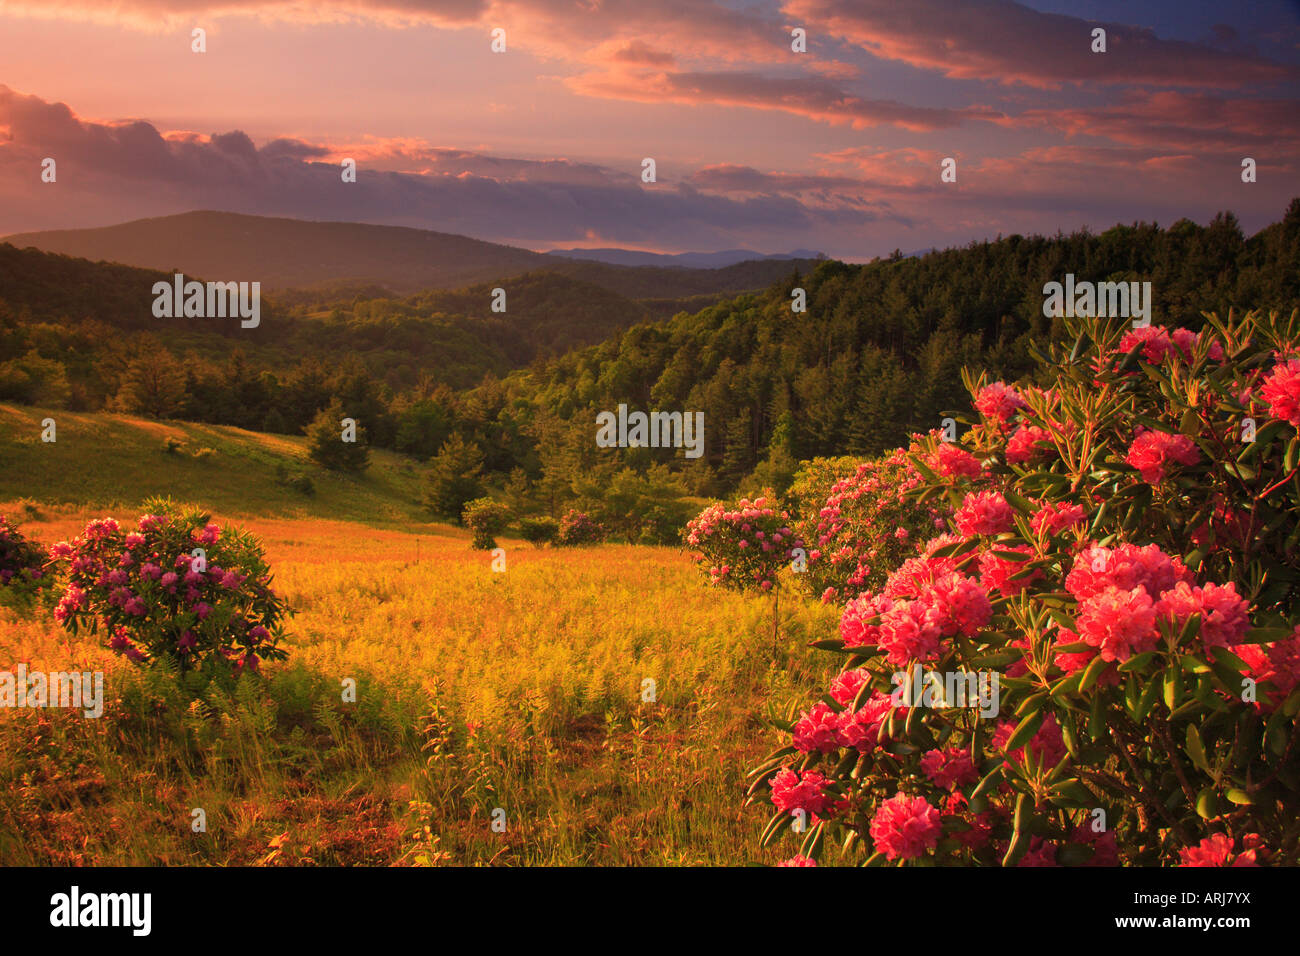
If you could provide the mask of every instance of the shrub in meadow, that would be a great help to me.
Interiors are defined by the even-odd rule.
[[[569,547],[599,543],[604,537],[603,529],[585,513],[571,508],[560,519],[555,539],[555,545]]]
[[[692,557],[708,575],[711,582],[734,590],[772,591],[777,585],[780,571],[795,562],[795,549],[803,548],[804,543],[790,526],[788,512],[780,510],[765,496],[753,500],[741,499],[734,508],[718,503],[708,507],[687,524],[685,541]]]
[[[559,524],[555,519],[547,516],[521,518],[519,525],[521,538],[536,545],[541,545],[553,542],[558,533]]]
[[[462,521],[472,532],[472,547],[481,550],[491,550],[497,547],[495,536],[504,530],[509,520],[509,512],[505,506],[489,498],[483,497],[466,502],[462,514]]]
[[[199,509],[178,507],[165,499],[151,499],[134,530],[123,528],[112,517],[91,521],[79,537],[52,545],[49,557],[61,572],[64,591],[53,615],[73,635],[84,629],[103,634],[107,646],[138,663],[166,657],[175,660],[183,670],[231,665],[236,673],[257,669],[261,660],[282,660],[287,656],[280,646],[283,622],[290,612],[282,598],[271,588],[271,573],[257,539],[235,527],[220,527]]]
[[[920,504],[908,492],[924,483],[907,452],[900,449],[872,461],[854,464],[853,459],[819,459],[803,464],[788,495],[795,508],[794,530],[801,539],[808,541],[807,572],[797,578],[802,587],[825,602],[848,599],[869,588],[878,588],[891,570],[908,557],[944,523],[945,508]]]
[[[770,593],[772,598],[773,647],[778,646],[780,621],[779,610],[780,572],[789,565],[793,573],[804,573],[807,568],[807,553],[802,540],[791,527],[788,511],[780,510],[766,495],[753,500],[741,499],[734,508],[715,502],[688,523],[685,532],[685,547],[713,584],[734,590]]]
[[[1119,328],[1104,320],[1066,321],[1074,345],[1034,353],[1050,388],[1019,387],[967,377],[979,418],[958,443],[924,438],[911,458],[926,482],[914,491],[920,504],[946,503],[953,516],[918,556],[902,562],[879,588],[845,603],[838,638],[819,643],[845,661],[824,698],[781,724],[791,742],[753,771],[752,797],[776,807],[762,839],[767,844],[794,827],[802,831],[796,860],[816,860],[832,842],[857,861],[873,864],[998,863],[1005,865],[1247,865],[1300,862],[1300,747],[1300,628],[1295,626],[1300,465],[1300,321],[1231,312],[1226,321],[1207,314],[1205,329]]]
[[[41,548],[26,538],[15,524],[11,524],[4,515],[0,515],[0,602],[13,605],[24,605],[29,604],[44,583],[44,571],[45,555]]]

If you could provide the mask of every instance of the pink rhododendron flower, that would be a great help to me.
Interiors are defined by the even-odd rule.
[[[960,573],[952,572],[936,580],[928,589],[928,602],[943,634],[949,636],[956,634],[972,637],[991,620],[992,608],[985,588],[977,581]]]
[[[882,593],[889,598],[918,597],[936,580],[955,571],[957,561],[948,557],[938,557],[929,554],[907,559],[887,580]]]
[[[1127,453],[1125,461],[1139,471],[1143,480],[1150,484],[1158,484],[1165,479],[1168,467],[1172,462],[1190,466],[1200,461],[1200,454],[1194,441],[1185,435],[1147,429],[1136,436]]]
[[[1046,840],[1035,835],[1031,840],[1029,848],[1016,865],[1020,867],[1058,867],[1056,856],[1059,847],[1055,842]]]
[[[1196,348],[1200,340],[1200,335],[1185,328],[1179,328],[1174,330],[1170,337],[1173,345],[1179,350],[1186,361],[1191,362]],[[1211,342],[1207,351],[1207,357],[1213,361],[1222,361],[1225,353],[1221,342],[1216,339]]]
[[[1113,830],[1095,831],[1090,824],[1086,823],[1076,827],[1069,842],[1088,845],[1093,849],[1093,856],[1081,865],[1089,867],[1111,867],[1118,866],[1120,862],[1116,837]]]
[[[1300,358],[1290,358],[1284,361],[1279,361],[1266,380],[1260,390],[1261,399],[1268,405],[1270,414],[1273,418],[1289,422],[1294,427],[1300,429]]]
[[[1023,592],[1032,582],[1042,578],[1042,572],[1035,568],[1027,577],[1013,582],[1012,577],[1030,570],[1027,562],[1020,562],[1000,557],[990,551],[981,554],[979,559],[980,583],[988,591],[995,591],[1004,595],[1012,595]],[[1015,552],[1032,556],[1032,549],[1027,546],[1020,546],[1001,548],[999,550]]]
[[[1151,597],[1143,587],[1136,587],[1127,591],[1112,587],[1083,601],[1077,617],[1077,629],[1080,639],[1097,649],[1103,660],[1123,662],[1134,654],[1154,650],[1159,636],[1155,625],[1157,613]]]
[[[834,800],[824,789],[828,779],[816,771],[806,771],[801,775],[792,769],[787,767],[779,771],[771,780],[771,792],[773,805],[782,812],[801,810],[813,815],[823,815],[834,809]]]
[[[838,675],[832,683],[830,689],[830,695],[835,701],[843,706],[850,706],[861,688],[870,678],[870,672],[863,668],[858,668],[853,670],[845,671]]]
[[[1035,534],[1041,534],[1045,528],[1049,534],[1055,535],[1066,529],[1086,522],[1087,512],[1081,505],[1062,503],[1056,504],[1047,504],[1032,516],[1030,525]]]
[[[963,535],[968,537],[978,535],[996,535],[1011,529],[1014,524],[1014,510],[1000,493],[992,491],[967,494],[955,516],[956,529]]]
[[[847,647],[875,646],[879,643],[880,631],[879,617],[891,609],[895,602],[889,598],[882,595],[865,594],[848,601],[841,615],[839,631],[841,637]]]
[[[944,749],[933,749],[924,754],[920,761],[921,771],[936,785],[945,789],[954,790],[963,785],[976,782],[979,776],[967,749],[958,747],[951,747]]]
[[[1252,678],[1259,684],[1267,684],[1273,689],[1268,692],[1269,704],[1257,700],[1256,709],[1272,712],[1300,683],[1300,625],[1296,625],[1291,637],[1265,645],[1241,644],[1232,649],[1247,665],[1247,670],[1242,673]]]
[[[1001,720],[995,730],[992,743],[993,747],[1004,752],[1007,758],[1005,764],[1024,763],[1026,749],[1033,754],[1041,766],[1054,767],[1067,755],[1067,751],[1061,731],[1054,715],[1048,712],[1039,729],[1030,740],[1027,745],[1012,752],[1006,752],[1006,745],[1014,731],[1017,722],[1012,720]]]
[[[966,830],[954,830],[951,834],[964,848],[975,849],[988,845],[992,835],[993,828],[997,821],[997,813],[993,810],[987,810],[978,814],[969,813],[967,797],[959,791],[953,791],[944,804],[944,813],[951,816],[957,816],[970,827]]]
[[[1142,349],[1142,356],[1149,364],[1159,364],[1163,362],[1173,345],[1168,333],[1163,327],[1149,325],[1144,327],[1131,330],[1122,338],[1119,347],[1120,352],[1126,354],[1141,345]]]
[[[1257,867],[1255,849],[1248,849],[1234,856],[1232,839],[1225,834],[1217,833],[1203,839],[1197,846],[1184,848],[1180,852],[1181,861],[1179,867]]]
[[[876,850],[883,853],[889,860],[916,858],[935,848],[942,833],[939,812],[922,797],[911,798],[900,793],[880,805],[870,825],[870,833]]]
[[[944,477],[974,479],[979,477],[982,472],[982,467],[978,459],[971,453],[953,443],[943,442],[938,447],[930,464],[934,470]]]
[[[1024,424],[1020,426],[1007,443],[1005,454],[1006,462],[1013,465],[1024,464],[1044,458],[1053,452],[1051,448],[1039,446],[1039,442],[1051,443],[1051,434],[1045,429],[1035,425]]]
[[[886,652],[890,664],[903,665],[914,659],[924,662],[933,660],[941,655],[943,630],[943,617],[930,603],[920,600],[903,600],[895,603],[882,615],[876,644]]]
[[[979,390],[974,403],[977,410],[987,419],[1002,424],[1010,421],[1020,409],[1027,407],[1025,400],[1015,389],[1002,382],[994,382]]]
[[[1194,613],[1202,616],[1199,634],[1202,643],[1207,647],[1236,645],[1242,641],[1250,627],[1248,602],[1237,594],[1234,582],[1221,586],[1209,583],[1202,587],[1193,587],[1181,581],[1174,588],[1163,592],[1157,605],[1158,617],[1171,619],[1179,632]]]
[[[842,746],[855,748],[864,753],[870,752],[884,740],[890,739],[886,731],[891,710],[895,711],[896,728],[907,719],[908,708],[893,708],[890,696],[877,691],[872,694],[857,711],[841,714],[840,741]]]
[[[1179,558],[1167,556],[1158,546],[1153,544],[1142,547],[1129,544],[1122,544],[1112,549],[1096,546],[1085,549],[1076,555],[1073,567],[1066,579],[1066,589],[1081,601],[1112,587],[1128,590],[1141,585],[1154,600],[1180,581],[1195,582]]]
[[[777,864],[778,867],[817,867],[816,861],[808,857],[801,855],[797,855]]]
[[[793,728],[793,745],[799,750],[806,753],[818,752],[829,753],[839,747],[841,718],[839,714],[823,702],[819,702],[810,710],[803,713]]]

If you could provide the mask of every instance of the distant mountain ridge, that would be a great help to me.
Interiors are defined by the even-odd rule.
[[[680,265],[624,265],[562,257],[446,233],[403,227],[344,222],[322,222],[209,211],[195,211],[171,216],[142,219],[107,227],[14,234],[3,239],[19,248],[28,247],[89,260],[114,262],[139,268],[183,273],[223,281],[260,281],[265,291],[346,284],[379,286],[394,294],[464,287],[529,272],[558,272],[631,298],[669,298],[734,293],[762,288],[798,269],[814,268],[817,259],[763,258],[726,263],[720,267],[684,268]]]
[[[745,249],[734,249],[707,253],[699,252],[664,254],[617,248],[572,248],[551,250],[544,254],[551,256],[602,262],[615,265],[632,266],[660,266],[692,268],[721,268],[742,262],[769,260],[820,259],[825,258],[824,254],[813,250],[799,249],[787,253],[765,254]]]

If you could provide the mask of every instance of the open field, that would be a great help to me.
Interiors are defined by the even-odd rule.
[[[169,676],[131,666],[88,639],[70,641],[43,610],[28,619],[0,609],[0,668],[26,661],[30,670],[106,670],[106,713],[96,721],[59,710],[6,710],[0,717],[0,864],[724,864],[777,858],[755,850],[765,811],[742,808],[744,770],[778,741],[753,715],[807,696],[828,678],[830,664],[802,644],[834,632],[836,612],[811,603],[783,601],[783,646],[773,655],[769,602],[709,590],[685,556],[673,549],[610,545],[578,550],[541,549],[506,539],[507,571],[493,573],[490,554],[472,551],[459,528],[298,516],[245,518],[239,522],[262,537],[280,588],[296,608],[286,664],[264,666],[264,679],[243,682],[233,699],[212,688],[191,706]],[[77,477],[48,471],[43,491],[6,463],[0,507],[43,545],[72,536],[92,517],[135,518],[137,507],[86,508],[48,504],[71,494]],[[285,492],[261,475],[275,468],[235,437],[213,445],[237,430],[164,425],[240,461],[249,492],[214,466],[195,499],[275,512]],[[59,446],[80,426],[160,447],[162,439],[120,418],[60,414]],[[110,496],[138,456],[106,456],[85,478],[92,495]],[[397,514],[395,472],[380,466],[361,495]],[[301,507],[349,512],[355,504],[324,491]],[[357,680],[357,703],[342,702],[342,680]],[[194,809],[206,812],[207,832],[191,831]],[[505,832],[490,828],[495,808],[505,810]],[[645,679],[655,681],[655,701],[642,702]],[[31,509],[8,501],[21,484]]]

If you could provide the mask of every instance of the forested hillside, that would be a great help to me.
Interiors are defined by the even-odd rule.
[[[1150,281],[1153,323],[1201,327],[1200,311],[1258,308],[1289,311],[1300,306],[1300,200],[1295,200],[1283,220],[1246,239],[1232,214],[1220,214],[1205,228],[1184,219],[1163,230],[1147,223],[1052,238],[1013,236],[913,258],[897,258],[861,266],[826,261],[810,275],[660,324],[633,327],[616,338],[477,390],[468,398],[498,410],[499,422],[484,423],[489,454],[518,430],[519,409],[538,409],[578,423],[590,433],[595,412],[626,403],[632,408],[704,411],[707,425],[706,455],[695,463],[677,459],[698,491],[732,488],[759,466],[759,480],[779,480],[795,461],[821,455],[879,452],[904,442],[908,432],[938,427],[941,411],[965,405],[959,371],[963,365],[987,369],[994,377],[1019,375],[1028,370],[1027,340],[1054,334],[1054,322],[1043,316],[1043,285],[1073,272],[1077,281]],[[807,292],[808,312],[793,313],[791,292],[797,285]]]

